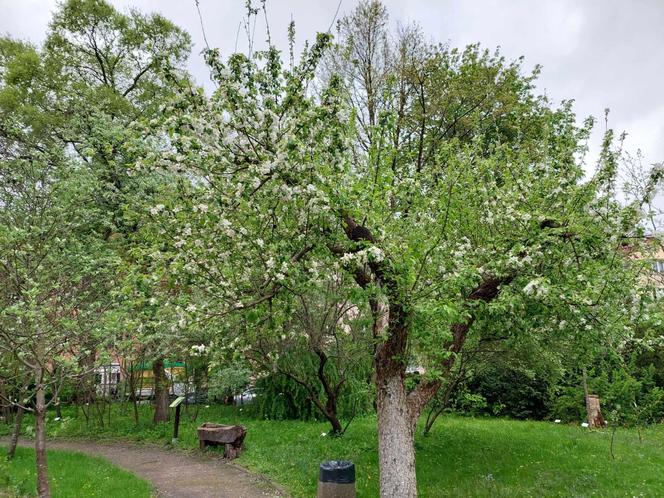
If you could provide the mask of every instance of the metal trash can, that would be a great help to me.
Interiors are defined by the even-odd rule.
[[[317,498],[356,498],[355,475],[355,467],[353,463],[349,461],[326,461],[320,464]]]

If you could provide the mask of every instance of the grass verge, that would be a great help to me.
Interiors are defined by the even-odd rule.
[[[77,452],[55,451],[48,451],[48,459],[51,490],[54,498],[130,497],[135,498],[150,498],[152,493],[150,484],[128,472],[114,466],[102,458],[87,456]],[[6,461],[6,447],[0,447],[0,497],[36,496],[34,450],[30,448],[17,448],[14,460]]]

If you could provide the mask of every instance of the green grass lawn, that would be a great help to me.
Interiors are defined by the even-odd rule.
[[[51,490],[54,498],[123,497],[148,498],[152,496],[150,484],[128,472],[118,468],[101,458],[87,456],[80,453],[61,451],[48,451],[48,459]],[[36,496],[34,450],[30,448],[17,448],[14,460],[6,461],[6,446],[0,448],[0,497]]]
[[[543,422],[529,422],[448,416],[439,420],[429,437],[418,436],[416,441],[419,494],[423,497],[455,497],[600,496],[605,497],[664,496],[664,427],[644,429],[642,443],[634,430],[617,429],[614,448],[615,460],[610,455],[611,431],[597,431]],[[283,485],[296,497],[315,496],[318,464],[325,459],[350,459],[356,464],[358,497],[378,497],[378,476],[375,419],[371,417],[355,419],[344,437],[336,439],[321,435],[329,430],[326,424],[313,422],[257,420],[246,417],[237,408],[213,406],[201,409],[196,423],[185,413],[181,424],[179,446],[186,449],[197,448],[196,425],[205,421],[245,424],[248,428],[245,451],[237,463],[265,474]],[[130,417],[113,412],[110,428],[87,427],[83,420],[67,416],[61,422],[49,421],[49,433],[54,436],[77,437],[122,438],[167,444],[171,438],[172,424],[153,427],[150,422],[151,410],[143,406],[141,426],[134,427]]]

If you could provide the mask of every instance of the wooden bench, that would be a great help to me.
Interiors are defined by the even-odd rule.
[[[233,459],[240,454],[246,434],[246,427],[239,425],[225,425],[208,422],[197,428],[199,440],[200,449],[203,450],[209,445],[211,446],[224,444],[224,458]]]

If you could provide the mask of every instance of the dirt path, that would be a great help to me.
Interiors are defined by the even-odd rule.
[[[48,449],[76,451],[105,458],[117,466],[130,471],[152,483],[158,497],[171,498],[252,498],[283,497],[288,496],[264,477],[253,473],[213,455],[190,454],[178,451],[171,451],[152,445],[136,445],[129,443],[61,440],[49,440],[47,444]],[[33,441],[21,440],[20,446],[33,446]]]

